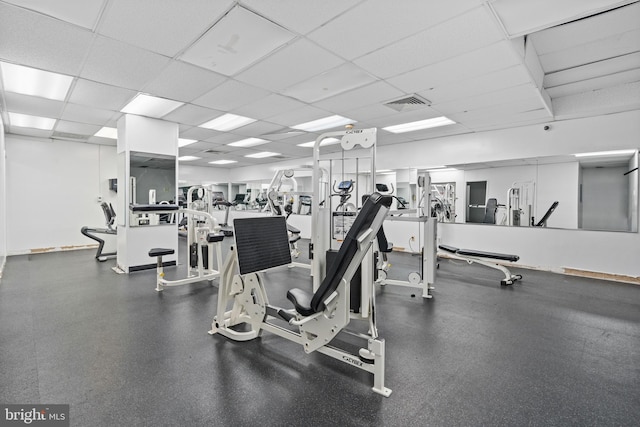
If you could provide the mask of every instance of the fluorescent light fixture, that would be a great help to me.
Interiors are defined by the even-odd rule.
[[[177,108],[185,104],[184,103],[140,93],[122,109],[120,110],[121,112],[145,116],[155,118],[161,118]]]
[[[208,163],[210,164],[214,164],[221,165],[235,163],[238,161],[232,160],[215,160],[217,161],[212,161]]]
[[[264,144],[269,142],[270,141],[264,139],[258,138],[248,138],[246,139],[245,139],[234,142],[233,142],[226,145],[237,147],[248,147],[260,145]]]
[[[9,121],[12,126],[29,128],[33,128],[45,130],[52,130],[56,122],[56,119],[36,116],[22,114],[16,113],[8,112],[9,117]]]
[[[73,79],[72,77],[23,66],[0,62],[0,66],[5,91],[63,101],[66,97]]]
[[[178,141],[178,147],[183,147],[197,142],[198,140],[191,139],[179,138]]]
[[[390,126],[381,128],[389,132],[396,133],[401,133],[443,126],[454,124],[457,123],[446,117],[443,116],[435,118],[413,122]]]
[[[633,154],[637,150],[611,150],[613,151],[592,152],[584,153],[579,153],[573,155],[576,157],[593,157],[616,156],[629,155]]]
[[[255,119],[250,118],[227,113],[217,118],[202,124],[199,127],[211,129],[219,131],[229,131],[246,125],[256,121]]]
[[[330,145],[337,144],[341,142],[341,140],[337,138],[330,137],[322,140],[322,141],[319,146],[325,146]],[[311,148],[315,146],[316,140],[308,142],[299,144],[296,145],[300,147]]]
[[[179,162],[180,161],[192,161],[196,160],[201,159],[201,157],[191,156],[186,155],[188,156],[184,156],[178,157]]]
[[[253,154],[245,155],[245,157],[254,158],[264,158],[276,156],[280,155],[280,153],[268,152],[259,152]]]
[[[94,136],[113,139],[117,139],[117,130],[116,128],[108,127],[102,127],[99,131],[94,134]]]
[[[388,169],[383,169],[381,170],[376,170],[376,173],[388,173],[393,172],[392,170]]]
[[[337,115],[335,115],[297,125],[291,127],[294,129],[302,130],[312,132],[326,129],[333,128],[343,125],[350,124],[355,122],[354,120]]]
[[[443,167],[445,168],[432,169],[428,169],[425,171],[431,173],[442,172],[450,172],[459,171],[457,170],[459,169]]]

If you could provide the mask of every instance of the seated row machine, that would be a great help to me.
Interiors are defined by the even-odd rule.
[[[374,378],[373,391],[388,397],[392,391],[384,386],[385,341],[378,337],[375,318],[373,283],[362,283],[362,287],[369,286],[369,334],[351,332],[344,329],[352,319],[350,308],[350,289],[353,276],[367,254],[371,255],[370,249],[391,205],[392,198],[375,193],[366,201],[340,247],[335,262],[328,266],[327,273],[315,294],[299,288],[290,289],[286,295],[293,305],[291,310],[270,305],[261,272],[276,267],[289,265],[291,261],[285,218],[280,216],[235,219],[235,245],[222,268],[216,315],[213,320],[210,334],[219,334],[236,341],[246,341],[256,338],[265,330],[301,345],[306,353],[317,351],[373,374]],[[352,335],[366,340],[368,344],[355,355],[337,347],[332,340],[343,330]],[[235,327],[244,323],[248,328],[239,329]],[[288,324],[276,324],[276,320],[284,321]]]

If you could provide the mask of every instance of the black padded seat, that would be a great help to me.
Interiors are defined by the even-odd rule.
[[[460,255],[471,256],[494,259],[503,260],[514,262],[520,260],[518,255],[505,254],[488,252],[480,251],[465,249],[459,249],[456,253]]]
[[[173,254],[175,253],[175,249],[161,248],[153,248],[149,251],[148,255],[151,257],[155,257]]]
[[[223,240],[225,236],[224,233],[219,234],[213,233],[208,233],[206,239],[208,243],[210,243],[219,242]]]
[[[325,307],[325,301],[337,288],[358,251],[358,244],[357,240],[360,233],[371,226],[377,214],[382,206],[389,208],[392,202],[392,196],[375,193],[368,197],[345,238],[336,256],[336,261],[330,266],[324,279],[315,294],[296,288],[287,291],[287,297],[293,304],[299,314],[306,316],[323,311]]]
[[[455,254],[459,249],[455,247],[447,245],[442,244],[438,246],[439,248],[448,252],[453,253]]]
[[[384,253],[388,253],[392,252],[393,248],[393,243],[389,242],[388,241],[385,234],[383,227],[380,227],[376,237],[378,242],[379,250]]]
[[[312,294],[298,288],[292,288],[287,293],[287,297],[294,305],[298,313],[304,316],[308,316],[314,314],[311,304]]]
[[[179,206],[175,204],[131,204],[129,209],[133,212],[139,212],[156,211],[154,212],[163,211],[175,211],[179,210]]]

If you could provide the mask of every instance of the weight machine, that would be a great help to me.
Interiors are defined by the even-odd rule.
[[[434,290],[435,274],[437,267],[437,218],[431,215],[431,193],[432,187],[429,174],[425,172],[418,177],[418,185],[422,190],[421,202],[414,215],[389,215],[386,220],[393,222],[408,222],[417,224],[419,231],[418,235],[421,261],[419,270],[409,273],[407,280],[397,280],[388,278],[388,272],[391,267],[386,254],[392,251],[392,244],[389,244],[383,236],[378,236],[378,244],[381,255],[376,267],[377,271],[376,283],[383,286],[390,285],[409,287],[416,287],[422,290],[422,298],[429,299],[433,297],[431,291]]]
[[[366,302],[369,322],[369,334],[352,332],[345,329],[353,318],[352,279],[366,257],[390,207],[391,197],[374,193],[367,199],[342,244],[336,258],[320,283],[317,290],[312,293],[296,288],[288,290],[287,297],[295,308],[286,309],[270,305],[261,272],[275,267],[289,265],[291,261],[285,220],[282,216],[269,217],[243,218],[235,220],[235,248],[225,262],[218,294],[217,313],[213,320],[210,334],[219,334],[236,341],[247,341],[259,337],[264,330],[301,345],[306,353],[318,352],[373,374],[374,380],[373,391],[388,397],[392,391],[384,386],[385,352],[385,341],[378,338],[374,312],[374,297],[371,291]],[[356,338],[364,339],[366,343],[355,355],[337,346],[334,339],[340,332],[345,332]],[[372,285],[365,282],[361,282],[361,294]],[[237,325],[245,325],[245,329],[237,329]]]

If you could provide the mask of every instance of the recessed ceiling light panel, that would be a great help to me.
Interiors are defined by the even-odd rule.
[[[192,161],[196,160],[201,159],[201,157],[191,156],[182,156],[177,159],[180,161]]]
[[[228,113],[217,118],[202,124],[198,126],[200,127],[220,131],[229,131],[246,125],[254,122],[257,120],[250,118],[236,115]]]
[[[280,155],[280,153],[268,152],[259,152],[253,154],[245,155],[245,157],[252,158],[264,158],[276,156]]]
[[[197,142],[198,140],[193,139],[179,138],[178,141],[178,147],[183,147]]]
[[[208,163],[210,164],[214,164],[221,165],[235,163],[238,161],[232,160],[215,160],[217,161],[212,161]]]
[[[72,77],[64,75],[8,63],[0,62],[0,67],[4,89],[10,92],[62,101],[66,98],[68,92],[73,79]]]
[[[457,123],[451,120],[446,117],[442,116],[435,118],[412,122],[396,125],[386,127],[382,128],[382,129],[392,133],[402,133],[426,129],[454,124]]]
[[[249,138],[234,142],[227,144],[227,145],[237,147],[248,147],[260,145],[264,144],[269,142],[270,141],[264,139],[258,138]]]
[[[121,112],[145,116],[155,118],[161,118],[177,108],[185,104],[184,103],[176,101],[144,94],[140,93],[121,110]]]
[[[102,127],[99,131],[94,134],[94,136],[113,139],[117,139],[117,130],[116,128],[108,127]]]
[[[18,127],[32,128],[44,130],[52,130],[56,122],[56,119],[23,114],[8,112],[9,120],[10,125]]]
[[[310,132],[318,131],[326,129],[334,128],[343,125],[356,123],[354,120],[337,115],[335,115],[293,126],[291,127],[294,129],[302,130]]]

